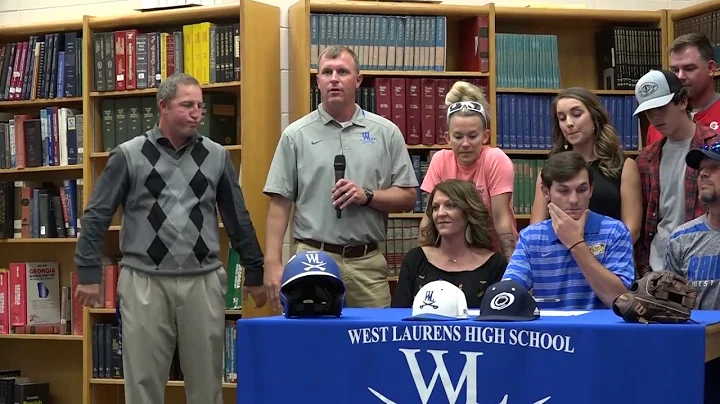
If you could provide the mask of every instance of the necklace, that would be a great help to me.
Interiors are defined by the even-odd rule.
[[[449,257],[443,252],[441,248],[438,248],[438,249],[441,253],[448,261],[453,263],[457,263],[457,259],[453,259]]]

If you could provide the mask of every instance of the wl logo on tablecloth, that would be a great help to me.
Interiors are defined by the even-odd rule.
[[[402,349],[398,350],[403,353],[414,381],[422,404],[427,404],[439,378],[449,403],[456,404],[462,391],[466,390],[466,404],[477,404],[477,361],[482,352],[458,352],[466,358],[465,363],[456,385],[452,380],[444,360],[444,355],[450,351],[444,350],[427,350],[435,362],[435,369],[429,383],[426,384],[416,356],[422,350],[416,349]],[[384,404],[399,404],[369,386],[369,391]],[[549,401],[552,396],[548,396],[533,403],[534,404],[543,404]],[[509,395],[505,394],[500,404],[509,404]]]

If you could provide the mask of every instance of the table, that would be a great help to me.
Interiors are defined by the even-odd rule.
[[[526,404],[675,403],[703,403],[704,363],[720,356],[720,311],[695,311],[692,318],[699,323],[664,325],[627,324],[609,310],[582,312],[542,311],[540,319],[530,322],[481,322],[468,320],[436,322],[401,321],[410,314],[410,309],[349,309],[340,318],[288,319],[279,316],[238,320],[236,330],[236,368],[244,371],[238,375],[238,402],[258,404],[296,403],[322,404],[357,403],[413,404],[418,403]]]

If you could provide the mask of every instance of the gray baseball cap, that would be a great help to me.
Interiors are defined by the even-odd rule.
[[[675,94],[681,90],[683,86],[679,78],[673,73],[667,70],[651,70],[639,79],[635,87],[635,95],[639,105],[635,111],[634,115],[648,110],[665,106],[674,98]]]

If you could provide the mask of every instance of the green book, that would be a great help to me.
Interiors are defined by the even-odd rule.
[[[239,262],[239,255],[233,248],[229,248],[227,270],[228,280],[227,284],[226,305],[226,309],[233,309],[231,310],[241,309],[242,305],[242,278],[243,268]]]

